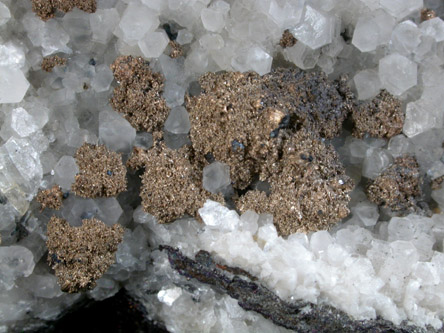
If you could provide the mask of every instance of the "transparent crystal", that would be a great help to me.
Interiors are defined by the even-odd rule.
[[[170,113],[164,125],[166,130],[174,134],[185,134],[189,132],[191,127],[189,115],[184,106],[178,106],[171,109]]]
[[[380,6],[397,19],[401,19],[412,13],[421,9],[424,5],[423,0],[380,0]]]
[[[132,148],[136,135],[136,131],[128,122],[128,121],[121,116],[116,112],[106,110],[99,113],[99,138],[100,142],[106,145],[110,149],[114,151],[125,152],[130,152]]]
[[[18,103],[22,101],[30,85],[23,73],[20,69],[2,66],[0,66],[0,104],[5,103]]]
[[[432,37],[436,42],[440,42],[444,40],[444,22],[441,18],[437,17],[434,18],[429,20],[427,20],[421,23],[420,28],[421,32],[425,35]]]
[[[407,55],[413,52],[418,46],[421,42],[421,32],[415,23],[409,20],[407,20],[398,24],[395,28],[392,33],[392,40],[393,48],[398,52],[403,55]]]
[[[207,166],[203,170],[203,188],[212,193],[217,193],[223,190],[223,189],[231,184],[230,175],[230,167],[223,163],[216,161]]]
[[[150,32],[146,34],[143,38],[139,40],[138,44],[140,49],[146,58],[158,58],[164,51],[169,42],[169,39],[166,33],[162,31],[157,32]]]
[[[54,167],[54,182],[60,186],[64,190],[68,190],[71,188],[71,184],[74,183],[75,176],[79,171],[79,169],[74,158],[68,155],[66,156],[62,156]]]
[[[395,22],[394,18],[392,17],[383,10],[377,10],[366,15],[361,16],[358,20],[353,35],[352,44],[357,47],[360,51],[365,52],[374,51],[379,45],[387,43],[389,41]]]
[[[379,75],[382,85],[391,93],[397,96],[400,95],[410,88],[416,85],[417,81],[417,64],[402,55],[394,53],[386,56],[379,61]]]
[[[136,2],[131,2],[128,6],[124,12],[119,24],[120,29],[121,29],[126,42],[129,44],[139,41],[147,32],[154,31],[158,27],[160,22],[156,14],[151,10],[145,6],[141,5]]]
[[[375,97],[379,92],[381,88],[381,84],[377,70],[362,70],[357,73],[353,78],[358,94],[358,98],[361,100],[369,99]]]
[[[334,17],[323,13],[306,4],[304,15],[301,22],[294,27],[290,31],[298,40],[313,49],[319,48],[327,44],[331,43],[333,37],[335,25],[335,21]]]

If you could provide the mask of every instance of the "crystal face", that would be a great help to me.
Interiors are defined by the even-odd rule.
[[[391,93],[395,95],[400,95],[417,83],[417,64],[402,55],[394,53],[383,58],[379,62],[379,77],[383,87],[387,89]]]

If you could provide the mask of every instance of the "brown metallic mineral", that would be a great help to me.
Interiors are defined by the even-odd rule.
[[[172,58],[177,58],[183,56],[183,50],[182,46],[175,41],[171,40],[170,39],[169,45],[171,49],[170,52],[169,56]]]
[[[96,0],[32,0],[32,9],[42,20],[46,21],[49,19],[54,17],[57,9],[65,13],[71,11],[76,7],[86,12],[91,13],[95,12],[97,7]]]
[[[283,33],[279,43],[279,45],[283,48],[291,47],[295,45],[297,41],[297,40],[291,33],[287,28]]]
[[[191,125],[190,136],[194,148],[198,157],[209,156],[230,166],[231,179],[235,188],[244,189],[249,185],[255,175],[266,178],[262,165],[276,157],[281,143],[281,129],[296,131],[302,127],[319,134],[325,138],[332,138],[340,133],[344,119],[352,106],[350,93],[344,81],[329,81],[323,73],[307,73],[294,69],[278,69],[262,77],[253,72],[243,73],[236,72],[218,73],[208,73],[200,77],[201,93],[193,97],[186,97],[186,105],[189,112]]]
[[[166,223],[171,222],[187,214],[191,216],[196,216],[197,209],[202,207],[207,198],[223,202],[223,198],[219,195],[213,195],[202,188],[202,170],[198,168],[190,162],[192,158],[189,147],[184,147],[178,150],[173,150],[166,147],[162,141],[150,149],[146,150],[136,147],[131,157],[128,162],[128,166],[137,169],[145,167],[145,171],[142,177],[142,186],[140,195],[142,199],[142,205],[145,211],[156,217],[160,223]]]
[[[67,59],[59,56],[46,56],[48,57],[44,57],[41,66],[42,70],[43,70],[47,72],[52,72],[53,68],[57,66],[65,66],[67,62]]]
[[[119,56],[110,67],[118,84],[110,101],[112,107],[116,111],[122,114],[136,130],[149,132],[161,129],[169,113],[169,109],[166,104],[165,100],[162,96],[164,78],[162,74],[152,72],[148,62],[141,57],[123,56]]]
[[[56,217],[52,217],[48,224],[47,231],[47,236],[48,260],[49,264],[55,271],[61,290],[65,292],[72,293],[89,290],[94,288],[96,284],[96,280],[100,278],[115,261],[115,252],[117,251],[118,245],[123,240],[124,228],[117,223],[111,227],[96,219],[83,219],[81,227],[72,227],[66,220]]]
[[[348,215],[349,211],[347,205],[350,199],[349,194],[353,187],[353,181],[345,174],[345,170],[340,162],[337,154],[332,146],[326,144],[316,135],[306,130],[302,129],[290,137],[283,145],[281,158],[271,164],[272,174],[267,180],[270,184],[271,192],[268,198],[265,192],[256,191],[249,191],[238,200],[237,207],[242,212],[251,209],[259,213],[272,213],[274,217],[274,222],[280,235],[285,236],[295,232],[305,232],[325,229]]]
[[[279,109],[289,115],[289,120],[288,127],[293,130],[297,130],[303,128],[316,132],[323,138],[332,138],[338,136],[342,129],[342,124],[349,112],[353,109],[354,105],[352,100],[353,96],[346,82],[347,78],[344,76],[335,81],[329,80],[323,72],[307,72],[296,69],[286,69],[278,68],[263,76],[263,91],[264,97],[262,100],[263,107],[273,107]]]
[[[361,139],[367,132],[371,137],[386,138],[390,138],[401,133],[404,123],[405,117],[401,107],[401,102],[384,89],[373,100],[364,103],[355,108],[352,113],[352,117],[354,125],[353,135]]]
[[[422,183],[422,178],[420,174],[419,167],[415,157],[409,155],[405,155],[395,159],[393,163],[378,176],[374,181],[370,183],[367,189],[367,195],[369,200],[381,206],[389,208],[394,211],[414,211],[417,206],[417,200],[421,197],[422,193],[421,187]]]
[[[430,9],[425,8],[421,10],[421,21],[423,22],[432,19],[436,17],[436,15],[435,11]]]
[[[54,185],[51,189],[41,190],[37,195],[36,199],[41,205],[41,211],[42,211],[46,208],[57,210],[59,210],[62,204],[63,198],[63,193],[59,185]]]
[[[126,190],[127,185],[126,174],[126,168],[123,164],[121,154],[110,151],[105,145],[96,145],[85,143],[77,150],[75,156],[76,162],[79,168],[79,173],[75,176],[75,181],[72,185],[72,189],[76,195],[89,198],[114,196],[121,192]]]

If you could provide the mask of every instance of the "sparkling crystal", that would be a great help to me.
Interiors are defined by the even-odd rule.
[[[188,133],[191,127],[188,113],[184,106],[178,106],[171,109],[170,113],[165,123],[165,130],[166,130],[174,134],[184,134]]]
[[[164,289],[158,292],[157,297],[159,301],[169,306],[172,306],[175,301],[182,295],[182,289],[178,287],[172,287],[174,288]]]
[[[394,53],[396,54],[391,54],[383,58],[379,61],[379,75],[382,85],[391,93],[397,96],[400,95],[417,83],[417,64],[402,55]]]
[[[298,24],[289,31],[301,42],[313,49],[319,48],[327,44],[331,43],[333,37],[335,25],[335,21],[334,17],[327,14],[322,13],[310,6],[306,5],[301,23]]]
[[[247,71],[252,70],[256,72],[261,75],[268,73],[271,69],[272,60],[273,58],[259,46],[255,46],[245,49],[240,49],[238,55],[232,59],[231,64],[235,70],[243,72]]]
[[[212,200],[207,200],[202,208],[199,209],[198,212],[204,223],[207,227],[222,230],[235,230],[239,224],[239,215],[233,210],[231,210]]]
[[[311,69],[315,67],[319,59],[320,55],[320,50],[318,49],[314,50],[302,43],[297,43],[292,47],[288,48],[283,51],[289,61],[293,62],[296,66],[302,69]]]

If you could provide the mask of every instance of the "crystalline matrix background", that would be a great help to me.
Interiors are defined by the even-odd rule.
[[[444,147],[444,3],[440,0],[96,0],[0,0],[0,332],[37,331],[88,300],[103,301],[123,291],[137,301],[146,318],[173,332],[384,331],[441,331],[444,317]],[[236,89],[247,97],[233,102],[233,109],[253,96],[227,80],[224,89],[211,91],[212,73],[250,72],[260,98],[247,107],[254,111],[273,106],[268,123],[259,117],[253,125],[246,123],[244,139],[227,142],[234,152],[249,151],[256,141],[272,147],[276,137],[290,153],[275,155],[276,160],[311,166],[314,172],[324,172],[320,157],[301,153],[298,162],[292,157],[288,124],[297,124],[295,147],[309,141],[307,151],[328,147],[337,160],[337,184],[333,186],[333,176],[323,181],[318,202],[348,202],[348,193],[334,190],[354,182],[349,201],[336,216],[340,221],[327,230],[283,231],[281,222],[307,221],[296,212],[312,212],[287,205],[293,198],[283,200],[281,210],[274,189],[289,191],[285,179],[267,177],[270,184],[250,179],[251,183],[240,185],[247,167],[227,153],[226,161],[208,158],[193,172],[200,156],[180,147],[198,147],[204,136],[195,135],[197,108],[226,107],[218,98],[236,98]],[[181,180],[191,174],[194,178],[189,188],[202,185],[199,200],[189,200],[187,209],[169,204],[186,192],[161,192],[162,177]],[[123,177],[123,165],[129,160],[141,167],[175,161],[167,172],[147,173],[131,170]],[[282,75],[280,83],[273,81],[272,73],[280,67],[312,77],[299,85]],[[138,70],[112,66],[120,56],[142,59]],[[291,93],[279,95],[285,89],[307,93],[295,113],[291,113]],[[300,133],[328,128],[327,119],[339,124],[337,132],[322,132],[318,138]],[[84,284],[80,285],[67,268],[63,251],[67,251]],[[179,212],[177,221],[164,221],[158,217],[163,204],[166,212]],[[82,220],[103,221],[82,235]],[[52,239],[55,228],[49,221],[59,221],[67,231]],[[271,136],[261,137],[260,129],[278,120]],[[93,159],[88,148],[99,144],[104,156]],[[329,102],[332,108],[317,108],[316,98]],[[74,239],[91,236],[90,247]],[[134,110],[154,111],[145,119]],[[156,203],[149,190],[167,201]],[[129,159],[135,146],[141,159]],[[332,106],[346,105],[344,116]],[[234,209],[239,202],[255,209]],[[246,191],[255,189],[257,194],[248,200]],[[326,82],[337,91],[318,88]],[[127,86],[123,100],[116,91]],[[140,83],[150,86],[140,95]],[[224,118],[217,116],[208,128]],[[307,169],[300,169],[302,177],[307,176]],[[289,165],[282,173],[295,171]],[[72,282],[63,290],[63,280]]]

